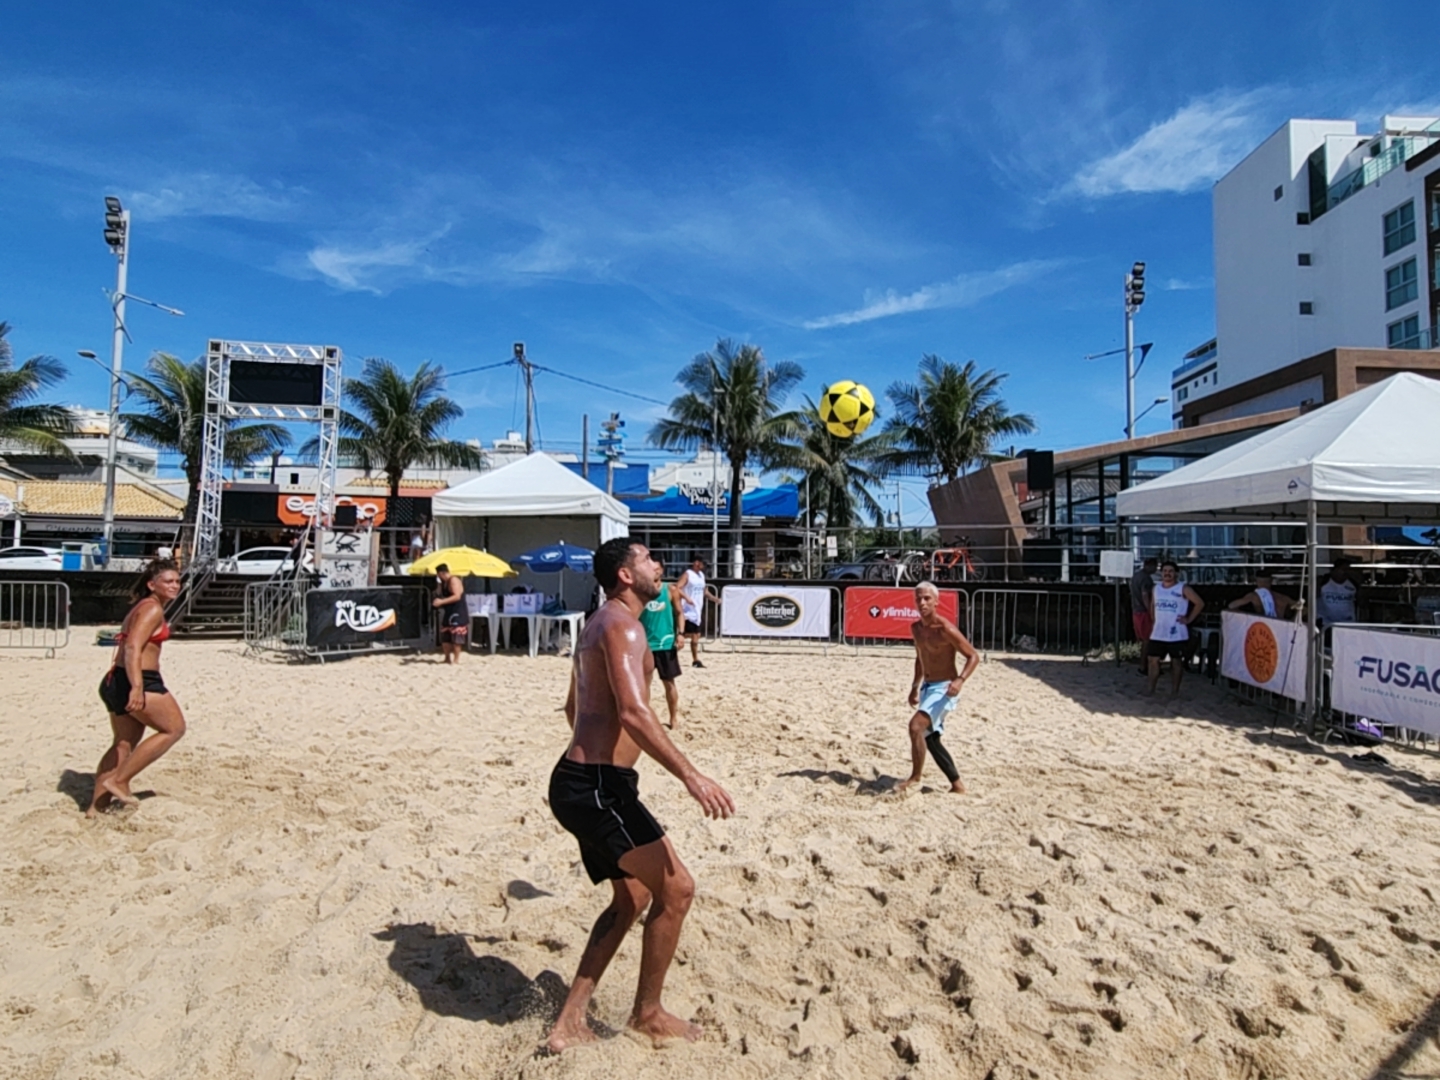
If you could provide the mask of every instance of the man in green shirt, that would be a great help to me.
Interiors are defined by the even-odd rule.
[[[670,728],[674,731],[678,722],[678,689],[676,681],[681,672],[677,651],[677,635],[683,627],[679,590],[674,583],[663,583],[663,564],[654,559],[662,583],[659,597],[646,603],[640,614],[640,621],[646,633],[648,645],[655,659],[654,669],[664,685]],[[647,684],[647,695],[652,685]]]

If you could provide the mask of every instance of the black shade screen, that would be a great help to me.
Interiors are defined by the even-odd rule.
[[[1054,451],[1032,451],[1027,458],[1027,474],[1026,486],[1031,491],[1046,491],[1054,489]]]
[[[290,364],[247,361],[232,361],[230,365],[230,380],[229,399],[232,403],[284,405],[318,406],[322,403],[323,381],[323,366],[314,364]]]

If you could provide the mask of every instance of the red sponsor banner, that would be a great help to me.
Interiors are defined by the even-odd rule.
[[[844,591],[844,632],[847,639],[867,638],[905,640],[911,639],[911,626],[919,617],[912,588],[850,587]],[[957,590],[940,590],[938,611],[941,616],[953,622],[958,621],[959,595]]]

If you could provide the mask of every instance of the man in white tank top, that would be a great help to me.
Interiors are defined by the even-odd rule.
[[[1161,564],[1161,578],[1151,595],[1152,632],[1147,648],[1148,672],[1148,693],[1153,694],[1159,678],[1159,662],[1168,656],[1171,661],[1171,699],[1178,695],[1184,668],[1190,654],[1190,624],[1204,611],[1204,602],[1194,590],[1179,581],[1177,564],[1168,560]]]
[[[704,572],[705,560],[698,555],[693,558],[691,567],[684,572],[677,583],[681,598],[681,608],[684,621],[683,631],[691,646],[693,667],[701,669],[705,666],[698,656],[698,644],[703,631],[703,612],[706,599],[719,603],[721,597],[707,584]]]
[[[1227,608],[1232,611],[1249,609],[1258,614],[1271,618],[1287,619],[1295,604],[1287,595],[1274,591],[1272,587],[1273,579],[1270,571],[1262,568],[1256,572],[1254,589],[1242,597],[1230,603]]]

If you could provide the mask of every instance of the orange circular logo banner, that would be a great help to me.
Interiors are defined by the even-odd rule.
[[[1247,630],[1244,643],[1244,660],[1248,672],[1257,684],[1265,684],[1274,678],[1278,668],[1280,651],[1278,642],[1270,628],[1262,622],[1254,622]]]

